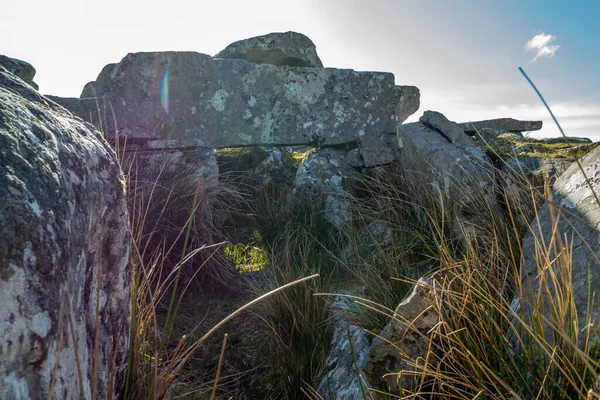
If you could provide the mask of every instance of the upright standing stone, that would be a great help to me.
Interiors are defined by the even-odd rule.
[[[129,344],[130,316],[130,247],[127,210],[122,176],[115,154],[93,129],[0,68],[0,399],[69,399],[92,398],[95,392],[97,399],[117,398],[123,389]]]

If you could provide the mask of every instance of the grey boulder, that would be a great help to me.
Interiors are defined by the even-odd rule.
[[[323,65],[317,54],[315,45],[308,37],[300,33],[290,31],[282,33],[271,33],[264,35],[238,41],[231,44],[213,57],[216,58],[242,59],[252,63],[267,64],[282,66],[309,67],[318,67],[322,69]]]
[[[441,200],[444,210],[456,226],[455,230],[460,235],[463,223],[471,223],[473,218],[477,218],[476,210],[485,202],[494,208],[496,204],[494,192],[495,188],[495,174],[493,165],[482,149],[476,146],[453,143],[449,140],[447,126],[456,126],[443,120],[437,126],[446,130],[445,134],[422,123],[411,123],[398,126],[399,153],[397,160],[401,172],[410,188],[422,201]],[[467,143],[471,140],[462,133]],[[461,143],[464,138],[458,136]]]
[[[483,129],[491,129],[500,130],[504,132],[523,132],[540,130],[542,127],[542,121],[523,121],[510,118],[501,118],[497,119],[485,120],[479,121],[467,122],[459,124],[466,134],[475,135],[479,131]]]
[[[44,97],[0,67],[0,397],[4,399],[76,399],[96,393],[97,398],[118,398],[124,388],[130,333],[130,253],[129,222],[122,174],[114,152],[94,129]]]
[[[9,72],[17,76],[25,82],[31,85],[34,89],[38,90],[38,85],[32,80],[35,76],[36,72],[35,68],[29,63],[22,60],[0,55],[0,64]]]
[[[338,296],[334,297],[333,309],[331,313],[331,336],[329,350],[326,359],[327,373],[320,379],[317,391],[324,400],[349,400],[369,398],[370,387],[363,372],[370,346],[365,330],[350,320],[347,315],[352,312],[354,300],[350,297],[354,293],[348,292],[337,292]]]
[[[598,230],[600,226],[600,210],[597,196],[600,192],[600,147],[579,160],[583,173],[577,163],[573,163],[555,182],[552,192],[552,203],[547,202],[542,206],[523,241],[523,260],[521,268],[522,293],[517,293],[515,300],[519,313],[526,322],[530,321],[531,312],[541,312],[548,321],[543,323],[546,336],[550,342],[554,341],[550,324],[554,324],[577,338],[578,345],[582,347],[586,336],[591,330],[590,343],[595,342],[597,332],[595,330],[600,320],[600,306],[597,300],[593,302],[588,314],[588,299],[598,299],[600,283],[600,234]],[[550,304],[554,298],[565,291],[572,292],[575,309],[566,316],[555,317],[551,312]],[[570,333],[571,322],[565,325],[565,321],[574,321],[578,317],[579,334]]]
[[[472,139],[467,136],[457,123],[450,121],[441,113],[434,111],[425,111],[423,115],[419,120],[421,123],[438,132],[450,143],[470,146],[474,146]]]
[[[373,339],[364,368],[367,375],[380,386],[384,385],[393,394],[401,394],[401,389],[412,389],[417,367],[413,363],[424,364],[426,360],[429,365],[435,367],[438,359],[434,352],[429,352],[429,348],[436,348],[430,345],[432,339],[432,330],[438,324],[440,317],[433,305],[434,290],[438,290],[434,279],[422,278],[417,281],[412,290],[397,307],[391,320],[378,337]]]

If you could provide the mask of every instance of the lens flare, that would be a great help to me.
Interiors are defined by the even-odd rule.
[[[163,108],[168,114],[169,110],[169,81],[168,79],[169,75],[168,70],[168,66],[165,70],[162,81],[160,87],[160,100]]]

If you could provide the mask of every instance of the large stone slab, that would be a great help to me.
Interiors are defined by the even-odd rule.
[[[324,67],[317,54],[315,45],[308,37],[300,33],[290,31],[281,33],[277,32],[238,41],[231,44],[215,56],[215,58],[242,59],[253,63],[268,64],[283,66],[312,67]]]
[[[127,209],[121,172],[115,155],[94,129],[44,97],[0,67],[0,399],[67,399],[92,398],[92,392],[98,399],[119,398],[123,388],[129,347],[130,321],[130,246]]]
[[[95,81],[85,86],[81,98],[98,97],[112,99],[111,108],[121,108],[128,112],[115,112],[115,120],[102,127],[109,138],[117,131],[122,135],[137,138],[171,139],[183,143],[205,147],[231,147],[251,145],[297,145],[301,144],[332,145],[354,141],[369,133],[394,133],[399,120],[401,93],[395,86],[393,73],[357,72],[352,70],[287,67],[251,63],[235,59],[213,59],[207,55],[191,52],[129,53],[120,63],[107,65]],[[168,79],[168,97],[165,83]]]
[[[510,118],[501,118],[497,119],[468,122],[459,124],[466,134],[473,135],[482,129],[492,129],[507,132],[519,132],[540,130],[542,127],[542,121],[523,121]]]
[[[579,160],[584,172],[575,162],[555,181],[552,193],[552,203],[546,202],[538,212],[538,217],[530,224],[530,229],[523,242],[522,285],[524,293],[519,293],[515,300],[520,306],[523,318],[528,322],[531,310],[537,310],[544,315],[548,322],[544,324],[547,340],[552,341],[550,323],[564,328],[565,321],[573,321],[576,313],[579,321],[578,345],[583,346],[585,336],[591,328],[591,343],[596,340],[596,331],[600,318],[600,306],[598,289],[600,285],[600,208],[595,195],[600,195],[600,147]],[[575,312],[557,318],[552,315],[550,305],[558,293],[572,293]],[[587,310],[589,299],[595,299],[589,312]],[[571,330],[571,322],[567,322],[566,331]],[[547,285],[540,282],[551,280]]]

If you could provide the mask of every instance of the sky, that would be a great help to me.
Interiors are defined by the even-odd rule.
[[[505,117],[544,121],[544,128],[531,137],[550,137],[560,135],[540,100],[518,70],[522,66],[547,100],[568,136],[584,136],[600,141],[600,0],[561,1],[555,0],[336,0],[101,0],[0,0],[0,54],[24,60],[34,65],[37,71],[35,79],[41,93],[78,98],[85,83],[95,80],[104,65],[117,62],[130,52],[147,51],[193,51],[214,55],[234,41],[271,32],[296,31],[311,37],[325,66],[363,71],[382,71],[395,73],[396,84],[418,86],[421,92],[421,109],[408,120],[416,120],[426,110],[435,110],[458,122]]]

